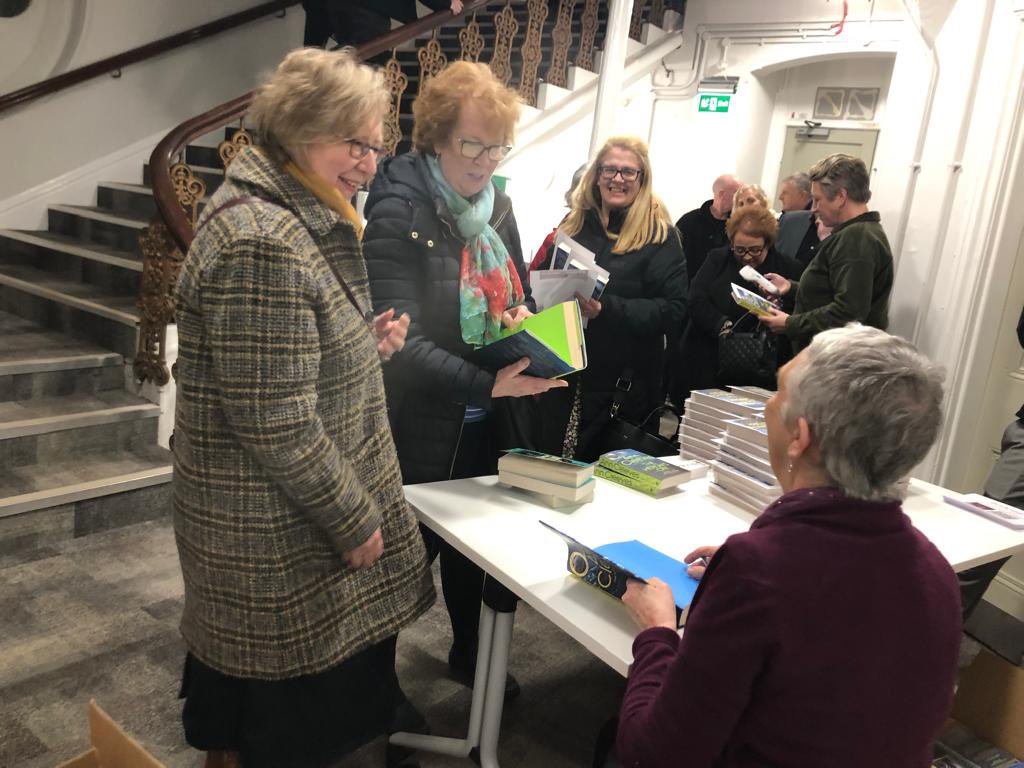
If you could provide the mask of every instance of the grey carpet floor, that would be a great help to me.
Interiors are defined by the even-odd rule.
[[[202,755],[184,744],[177,695],[184,649],[177,628],[182,605],[182,585],[170,522],[163,519],[63,542],[53,556],[0,568],[0,767],[51,768],[87,748],[86,702],[93,697],[111,716],[170,768],[202,766]],[[522,684],[522,696],[505,707],[499,754],[504,767],[566,768],[589,765],[595,734],[602,723],[615,712],[625,681],[527,606],[521,605],[516,616],[510,667]],[[470,703],[470,691],[445,677],[450,628],[438,587],[438,601],[427,615],[400,636],[398,670],[406,694],[426,714],[435,734],[463,736]],[[452,758],[422,756],[422,768],[472,765]]]

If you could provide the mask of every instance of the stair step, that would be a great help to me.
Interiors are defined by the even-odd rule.
[[[90,343],[80,341],[62,333],[46,329],[36,324],[6,312],[0,312],[0,376],[11,376],[27,374],[104,367],[118,367],[124,362],[120,355]]]
[[[0,518],[76,502],[168,482],[172,476],[171,453],[154,445],[151,450],[135,453],[105,453],[81,456],[65,461],[0,470]]]
[[[0,265],[0,284],[43,299],[65,305],[134,328],[139,319],[135,296],[109,294],[93,285],[61,277],[49,272],[26,265]]]
[[[156,207],[151,188],[145,185],[116,182],[101,182],[97,189],[97,201],[100,208],[114,213],[134,217],[142,217],[149,221],[156,215]]]
[[[98,207],[69,205],[50,205],[49,210],[49,230],[95,244],[141,255],[138,239],[140,234],[148,225],[148,221],[145,217],[116,214]]]
[[[0,402],[0,440],[10,439],[145,418],[158,418],[160,411],[159,406],[124,391],[111,390],[93,394],[74,395],[33,400]]]
[[[64,254],[78,258],[93,261],[128,270],[141,273],[143,269],[142,259],[135,253],[107,247],[98,247],[86,241],[56,232],[0,229],[0,246],[6,245],[10,248],[15,248],[14,243]]]

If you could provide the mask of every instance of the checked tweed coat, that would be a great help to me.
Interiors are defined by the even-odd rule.
[[[222,210],[198,233],[185,260],[177,291],[179,343],[174,482],[174,525],[185,585],[185,605],[181,630],[190,651],[204,663],[230,676],[274,680],[324,671],[393,634],[423,613],[434,599],[420,533],[402,492],[400,471],[388,421],[380,363],[372,330],[345,295],[326,260],[334,263],[365,310],[371,306],[365,267],[354,228],[257,149],[246,149],[234,160],[208,211],[240,196],[256,196],[270,202],[247,202]],[[341,555],[363,543],[379,526],[385,553],[370,569],[354,570],[345,565]]]

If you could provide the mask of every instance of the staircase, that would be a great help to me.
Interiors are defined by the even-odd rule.
[[[0,230],[0,566],[56,554],[63,540],[169,514],[170,453],[157,445],[158,406],[129,391],[126,364],[135,354],[137,317],[136,300],[142,268],[137,236],[155,209],[149,189],[140,185],[111,183],[99,185],[96,206],[51,205],[47,231]]]
[[[142,183],[100,182],[95,206],[49,205],[47,230],[42,231],[0,230],[0,566],[47,557],[61,551],[61,543],[75,537],[170,514],[171,453],[158,445],[159,406],[139,395],[130,365],[137,351],[139,318],[138,299],[143,263],[138,236],[156,217],[149,164],[142,167]],[[206,184],[201,206],[224,180],[224,170],[215,145],[220,137],[210,134],[185,148],[184,159],[194,177]],[[409,83],[400,100],[399,122],[403,138],[397,152],[408,151],[412,127],[411,105],[419,90],[420,67],[416,52],[433,37],[420,38],[394,54]],[[502,1],[477,10],[476,18],[486,45],[481,59],[488,62],[495,38],[494,16],[506,6]],[[543,82],[551,57],[557,3],[551,3],[540,41],[542,56],[537,83]],[[448,61],[459,60],[461,19],[438,30],[436,37]],[[513,4],[521,34],[511,56],[512,87],[518,89],[522,57],[520,47],[529,14],[526,4]],[[567,60],[572,66],[578,52],[582,21],[576,13]],[[601,2],[594,47],[603,41],[607,9]],[[544,115],[544,95],[530,116],[533,121]],[[223,137],[230,140],[237,128],[225,128]]]

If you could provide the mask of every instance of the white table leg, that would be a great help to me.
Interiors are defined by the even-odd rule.
[[[491,656],[486,689],[483,718],[480,734],[480,768],[498,768],[497,750],[504,699],[508,658],[515,613],[496,613],[493,631],[493,639],[490,651]]]
[[[492,647],[495,629],[496,617],[504,616],[482,603],[481,608],[478,641],[478,650],[467,735],[463,738],[443,737],[403,732],[396,732],[389,737],[389,742],[396,745],[432,753],[468,758],[480,744],[481,730],[481,723],[485,721],[486,695],[488,687],[488,670],[492,657]],[[507,667],[507,642],[503,668]],[[498,718],[500,723],[500,709],[504,699],[499,699],[499,707]],[[504,671],[500,691],[504,694]],[[510,620],[515,614],[509,614]]]

